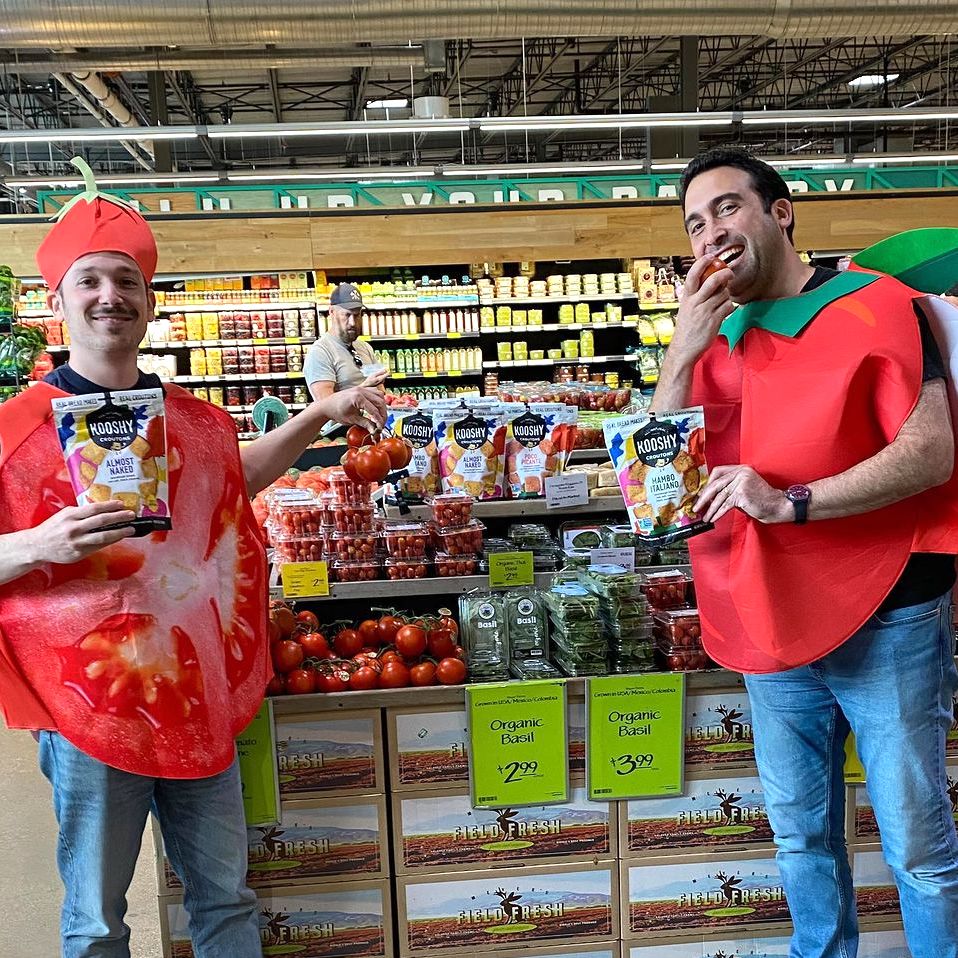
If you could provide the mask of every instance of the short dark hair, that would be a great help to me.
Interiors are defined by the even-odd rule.
[[[737,147],[723,147],[708,150],[700,154],[689,163],[682,175],[680,187],[681,204],[684,212],[687,191],[692,181],[704,172],[721,167],[731,167],[742,170],[749,174],[753,188],[762,200],[765,211],[769,213],[775,200],[784,199],[791,200],[791,195],[786,183],[776,170],[744,149]],[[788,239],[792,241],[794,229],[794,211],[793,218],[786,231]]]

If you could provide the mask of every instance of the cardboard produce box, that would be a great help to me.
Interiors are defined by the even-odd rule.
[[[855,851],[852,857],[852,872],[859,918],[863,920],[868,919],[896,920],[900,918],[900,907],[898,891],[891,871],[885,862],[881,850]]]
[[[414,790],[469,785],[469,737],[465,709],[435,706],[429,707],[387,710],[391,791]],[[568,740],[570,777],[574,783],[584,781],[585,767],[585,707],[583,698],[569,698],[568,703]]]
[[[619,941],[600,945],[577,944],[569,945],[557,945],[543,948],[531,947],[517,949],[497,950],[494,958],[623,958]]]
[[[517,948],[523,941],[542,945],[615,941],[618,932],[617,881],[615,861],[593,865],[543,866],[481,872],[448,873],[441,876],[401,876],[396,879],[400,953],[406,957],[441,953],[460,956],[466,948],[471,952]]]
[[[619,848],[622,859],[660,856],[670,850],[690,854],[701,853],[710,849],[771,846],[773,838],[765,807],[762,786],[757,774],[738,777],[706,778],[687,778],[684,796],[635,800],[621,803]]]
[[[389,875],[389,855],[386,838],[388,832],[385,799],[379,795],[341,799],[322,799],[282,803],[280,822],[275,826],[260,826],[247,829],[249,866],[247,882],[252,888],[317,882],[383,878]],[[158,882],[161,893],[182,891],[182,886],[163,850],[162,837],[154,819],[154,839],[158,854]]]
[[[789,921],[789,913],[777,866],[772,851],[759,852],[742,852],[730,859],[727,854],[691,858],[679,861],[674,858],[621,863],[622,919],[622,938],[626,940],[686,934],[693,931],[738,933],[741,928],[778,934]]]
[[[304,797],[308,795],[320,797],[384,792],[385,784],[380,715],[377,710],[358,710],[298,716],[279,716],[275,721],[280,794],[283,799]]]
[[[264,956],[295,955],[299,958],[393,958],[391,899],[388,881],[358,882],[262,889],[257,893],[260,930]],[[194,952],[189,938],[187,914],[179,900],[161,900],[160,916],[164,958],[193,958]]]
[[[392,796],[394,832],[393,842],[397,874],[430,873],[547,863],[560,859],[564,862],[596,861],[615,857],[617,848],[617,804],[589,801],[585,788],[571,789],[570,803],[517,809],[473,809],[468,789],[396,793]]]
[[[950,755],[958,755],[958,693],[953,697],[952,706],[952,713],[954,717],[951,729],[947,732],[946,741],[946,752]]]
[[[904,933],[900,926],[881,930],[862,930],[860,934],[858,958],[902,958],[909,954]]]
[[[685,759],[687,770],[719,770],[739,766],[754,767],[754,749],[751,708],[745,686],[737,686],[724,691],[690,692],[687,697],[685,716]]]
[[[701,935],[678,942],[667,943],[658,941],[641,945],[632,944],[622,958],[790,958],[790,936],[756,937],[723,937],[712,940],[704,940]]]

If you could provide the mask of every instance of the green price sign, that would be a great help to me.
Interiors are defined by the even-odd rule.
[[[587,686],[587,766],[589,799],[599,801],[658,796],[680,795],[683,790],[684,759],[683,755],[684,675],[680,673],[647,674],[589,678]]]
[[[564,681],[528,681],[521,683],[500,683],[466,686],[466,701],[470,738],[470,783],[473,807],[515,807],[562,803],[568,801],[569,791],[568,759],[566,728],[566,690]]]
[[[272,705],[272,701],[266,698],[250,724],[236,740],[246,824],[251,827],[278,823],[280,818],[279,782]]]
[[[498,588],[516,586],[534,586],[534,574],[533,555],[531,551],[522,552],[492,553],[489,557],[489,580],[491,588]]]

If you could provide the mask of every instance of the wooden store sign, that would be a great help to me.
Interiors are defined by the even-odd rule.
[[[601,176],[481,179],[457,178],[419,179],[396,183],[364,182],[359,172],[355,183],[315,184],[294,183],[273,185],[188,187],[123,190],[104,190],[132,202],[145,212],[245,210],[387,208],[424,208],[458,205],[483,205],[611,200],[627,201],[654,198],[677,199],[681,172]],[[913,166],[868,168],[859,165],[824,169],[781,171],[792,194],[958,188],[958,166]],[[37,192],[39,212],[53,213],[79,191],[75,190],[51,190]]]

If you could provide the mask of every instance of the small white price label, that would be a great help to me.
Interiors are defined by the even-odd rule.
[[[589,504],[588,477],[583,473],[572,473],[551,477],[547,477],[545,481],[546,501],[547,509],[565,508]]]
[[[623,567],[630,571],[634,571],[635,555],[635,548],[625,547],[623,548],[598,548],[590,550],[590,564],[595,565],[615,565]]]

